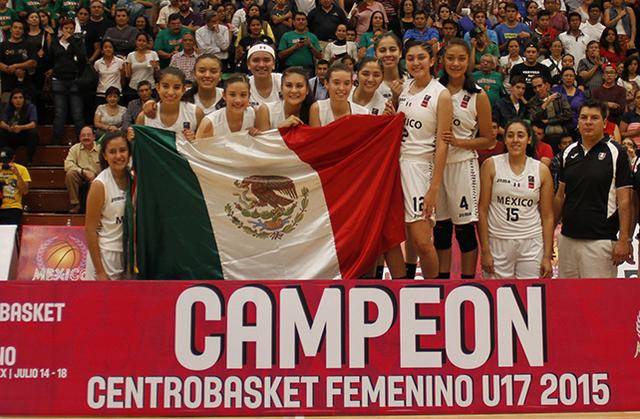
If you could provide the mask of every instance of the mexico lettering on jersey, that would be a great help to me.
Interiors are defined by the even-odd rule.
[[[523,172],[517,176],[512,170],[509,163],[508,153],[491,157],[495,167],[495,174],[492,187],[492,193],[488,216],[490,237],[502,239],[523,239],[539,237],[542,233],[541,219],[538,207],[541,183],[540,174],[540,162],[528,157]]]

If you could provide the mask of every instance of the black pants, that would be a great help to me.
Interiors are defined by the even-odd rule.
[[[22,209],[12,208],[8,208],[6,209],[0,209],[0,225],[20,225],[23,211]]]
[[[38,136],[37,129],[29,129],[18,133],[14,133],[4,130],[0,130],[0,147],[10,147],[15,151],[20,147],[26,147],[27,151],[27,163],[31,164],[38,142]]]

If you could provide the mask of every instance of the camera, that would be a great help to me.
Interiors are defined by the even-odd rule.
[[[4,170],[9,170],[10,168],[10,164],[8,164],[12,161],[13,155],[13,154],[12,150],[8,148],[3,148],[5,149],[0,150],[0,159],[1,169]]]

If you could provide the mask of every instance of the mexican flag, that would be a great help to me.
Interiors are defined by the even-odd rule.
[[[390,116],[352,115],[321,128],[301,127],[280,131],[275,130],[253,137],[244,132],[222,137],[199,140],[193,143],[177,140],[173,132],[135,125],[136,135],[133,158],[135,177],[131,198],[132,208],[127,223],[130,227],[130,256],[141,279],[326,279],[355,278],[366,272],[383,252],[404,240],[403,202],[398,161],[404,115]]]

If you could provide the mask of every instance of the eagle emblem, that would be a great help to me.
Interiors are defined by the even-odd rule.
[[[309,203],[309,188],[302,187],[299,194],[293,181],[287,177],[279,176],[252,175],[240,180],[235,180],[234,184],[238,190],[232,194],[237,198],[235,202],[225,204],[225,210],[226,214],[237,228],[256,238],[276,240],[282,239],[284,235],[293,231],[303,219]]]

